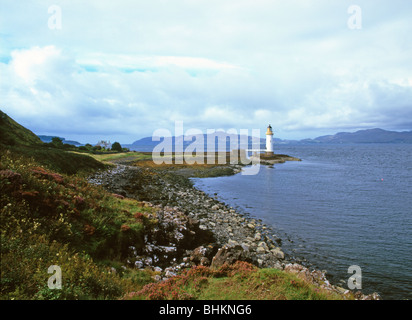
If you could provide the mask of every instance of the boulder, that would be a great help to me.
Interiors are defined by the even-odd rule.
[[[244,249],[240,244],[234,245],[229,245],[227,244],[218,250],[217,254],[212,259],[211,267],[216,269],[220,267],[225,263],[229,264],[233,264],[238,260],[247,262],[252,263],[254,262],[251,256],[249,251],[244,250]]]
[[[276,258],[283,260],[285,257],[284,252],[280,250],[281,249],[277,247],[277,248],[272,249],[271,251]]]
[[[213,245],[210,245],[206,246],[200,246],[196,248],[192,251],[188,260],[194,264],[197,265],[209,266],[210,265],[210,261],[217,250]]]
[[[263,242],[259,242],[258,246],[258,250],[259,248],[263,248],[264,252],[268,252],[269,250],[269,249],[266,243],[262,241]]]

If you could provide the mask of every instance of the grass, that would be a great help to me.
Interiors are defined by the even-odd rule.
[[[149,153],[145,153],[146,157],[142,157],[133,162],[133,165],[140,167],[147,168],[162,172],[172,172],[175,174],[186,177],[194,177],[198,178],[213,177],[232,175],[237,172],[231,164],[232,161],[230,153],[216,153],[210,154],[206,153],[201,157],[193,155],[188,158],[187,155],[182,155],[180,162],[176,162],[176,154],[174,153],[167,155],[162,154],[154,159],[151,157]]]
[[[30,146],[37,145],[41,145],[43,144],[39,137],[38,137],[32,132],[26,128],[22,126],[15,121],[9,117],[5,113],[0,110],[0,144],[9,145],[9,146],[22,145]]]
[[[74,153],[69,151],[48,147],[45,145],[40,145],[38,146],[19,146],[5,147],[0,146],[0,150],[3,154],[8,150],[15,154],[32,160],[41,165],[46,167],[51,170],[61,173],[72,175],[77,174],[86,175],[97,170],[105,169],[107,166],[103,163],[86,155]]]
[[[135,161],[146,160],[151,159],[151,155],[149,154],[138,152],[126,152],[110,154],[102,154],[84,153],[73,151],[71,152],[75,154],[79,154],[83,155],[84,154],[92,158],[101,162],[107,162],[115,160],[128,159],[126,160]]]
[[[142,290],[128,294],[123,298],[140,300],[144,299],[157,300],[161,299],[176,300],[190,300],[194,299],[199,300],[343,300],[342,296],[328,290],[319,288],[294,274],[275,269],[260,269],[248,263],[239,261],[232,265],[224,265],[216,270],[201,265],[185,271],[181,274],[166,281],[146,285]]]
[[[109,193],[99,187],[88,184],[84,178],[55,172],[31,159],[6,151],[0,156],[0,199],[1,221],[1,280],[0,299],[114,299],[151,281],[150,272],[141,271],[128,267],[125,261],[129,246],[142,247],[144,235],[149,232],[156,222],[150,218],[151,209],[132,199],[125,199]],[[58,291],[50,290],[47,286],[48,275],[47,270],[50,265],[60,265],[64,276],[63,289]],[[113,267],[117,264],[124,266],[126,270]]]
[[[199,296],[199,299],[210,300],[208,299],[227,300],[249,300],[251,296],[256,300],[331,300],[342,299],[342,297],[325,290],[321,290],[299,278],[294,275],[275,269],[260,269],[245,277],[237,275],[232,277],[220,278],[212,278],[208,286],[204,288]]]

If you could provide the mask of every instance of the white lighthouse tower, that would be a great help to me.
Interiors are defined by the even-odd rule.
[[[269,124],[268,128],[267,126],[266,137],[266,155],[268,156],[272,156],[274,155],[273,146],[273,133],[271,125]]]

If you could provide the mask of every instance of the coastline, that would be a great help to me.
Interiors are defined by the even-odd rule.
[[[133,198],[143,202],[145,206],[153,208],[160,227],[150,236],[145,238],[145,246],[143,251],[137,252],[131,248],[131,254],[128,263],[138,268],[149,268],[158,272],[155,281],[163,281],[178,274],[180,270],[198,265],[208,266],[217,268],[225,263],[231,264],[238,260],[248,262],[260,268],[273,268],[301,275],[308,281],[344,296],[353,294],[353,292],[330,283],[324,271],[312,270],[296,261],[282,250],[282,241],[273,229],[257,219],[250,218],[214,198],[195,188],[187,176],[189,172],[178,172],[168,169],[157,170],[152,168],[134,166],[129,162],[119,160],[113,162],[115,167],[92,176],[89,181],[101,185],[107,190],[120,197]],[[355,293],[355,299],[381,299],[376,293],[366,296],[359,291]],[[242,168],[233,166],[233,174],[239,173]]]

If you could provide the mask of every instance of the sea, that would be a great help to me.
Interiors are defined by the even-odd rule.
[[[360,276],[356,284],[364,294],[376,292],[385,300],[403,300],[412,298],[412,144],[321,144],[317,145],[275,145],[275,153],[285,154],[299,158],[303,161],[290,161],[272,166],[261,165],[259,169],[248,167],[244,167],[244,173],[222,177],[193,179],[195,187],[236,209],[241,213],[253,219],[260,219],[278,237],[282,239],[282,248],[289,256],[304,262],[313,269],[326,270],[327,276],[333,284],[346,288],[353,283],[351,276]],[[248,169],[258,173],[248,175]],[[357,269],[349,269],[353,266]]]

